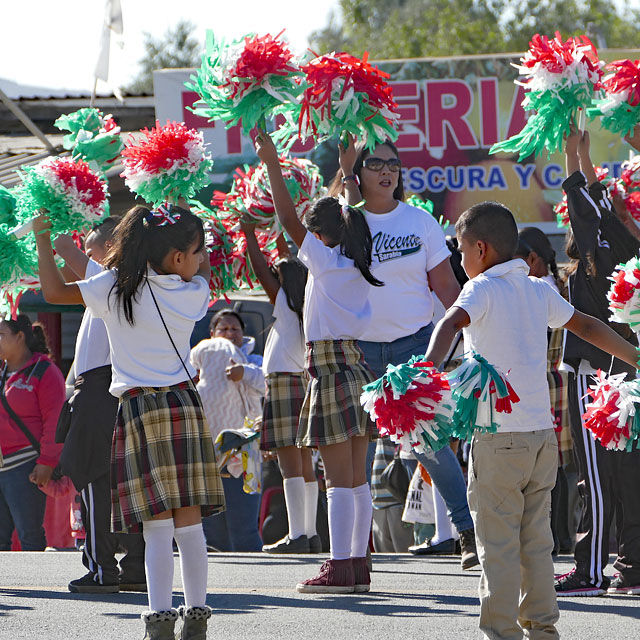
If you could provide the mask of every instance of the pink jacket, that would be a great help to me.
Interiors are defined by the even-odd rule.
[[[44,354],[34,353],[33,357],[20,369],[9,376],[5,385],[5,394],[8,404],[40,443],[41,451],[36,463],[55,467],[58,462],[62,448],[62,444],[55,444],[55,434],[58,418],[65,399],[65,388],[63,375],[58,367]],[[0,402],[0,448],[5,456],[27,447],[31,446],[29,440],[10,418]]]

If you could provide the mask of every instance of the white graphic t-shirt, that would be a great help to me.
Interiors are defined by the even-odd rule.
[[[371,322],[360,335],[361,340],[380,342],[389,342],[415,333],[422,327],[430,323],[433,316],[434,303],[428,286],[427,273],[450,256],[441,227],[429,213],[400,201],[394,210],[385,214],[376,214],[364,212],[373,238],[372,269],[374,276],[386,284],[382,287],[371,287],[369,293],[372,315]]]

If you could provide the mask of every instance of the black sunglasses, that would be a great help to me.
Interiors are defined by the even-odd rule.
[[[363,162],[363,166],[368,169],[374,171],[381,171],[386,164],[390,172],[398,172],[401,167],[401,161],[397,158],[391,158],[387,160],[375,157],[367,157]]]

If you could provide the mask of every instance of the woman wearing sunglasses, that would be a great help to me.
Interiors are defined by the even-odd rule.
[[[339,145],[340,168],[330,187],[330,195],[344,193],[351,205],[364,200],[365,215],[373,240],[371,271],[386,287],[371,288],[372,321],[358,342],[368,364],[376,376],[381,376],[389,363],[396,365],[408,361],[412,356],[425,354],[434,326],[432,322],[434,310],[432,290],[446,308],[456,300],[460,289],[449,262],[450,252],[439,224],[431,215],[404,202],[402,167],[397,148],[390,142],[379,144],[371,152],[349,136],[348,148]],[[419,457],[444,499],[451,518],[460,535],[463,554],[462,567],[467,569],[478,564],[472,520],[469,512],[463,475],[454,453],[447,447],[437,453]],[[417,554],[424,555],[453,551],[455,540],[432,540],[411,550]]]

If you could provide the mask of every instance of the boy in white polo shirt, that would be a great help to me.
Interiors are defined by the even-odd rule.
[[[436,327],[425,357],[439,365],[447,352],[456,333],[463,328],[466,351],[475,351],[506,374],[520,399],[510,414],[498,414],[498,432],[493,434],[479,433],[473,437],[469,476],[468,500],[474,522],[482,573],[479,592],[481,604],[480,627],[487,639],[528,638],[559,638],[555,626],[559,616],[554,586],[553,541],[550,526],[551,490],[555,484],[558,454],[557,443],[553,428],[546,374],[547,327],[564,327],[585,340],[635,366],[637,359],[636,349],[600,321],[577,311],[543,280],[527,276],[530,268],[522,259],[512,259],[518,240],[516,223],[510,211],[496,202],[485,202],[473,206],[463,213],[455,225],[463,266],[469,278],[456,301]]]

